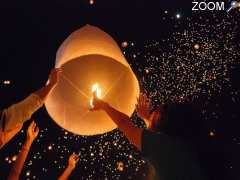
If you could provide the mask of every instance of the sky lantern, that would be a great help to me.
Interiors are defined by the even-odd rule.
[[[72,33],[65,41],[64,41],[58,50],[56,58],[56,67],[63,67],[63,73],[61,74],[60,81],[57,86],[52,92],[45,103],[46,108],[49,114],[58,125],[67,130],[76,134],[83,135],[94,135],[108,132],[116,128],[116,126],[112,120],[102,111],[90,112],[89,109],[92,105],[92,96],[94,92],[98,97],[110,103],[114,107],[130,116],[131,116],[134,111],[136,102],[136,98],[139,94],[139,84],[137,79],[131,68],[114,39],[102,30],[93,26],[87,25]]]

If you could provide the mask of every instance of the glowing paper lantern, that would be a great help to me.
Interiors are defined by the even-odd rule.
[[[94,112],[89,112],[92,95],[95,90],[98,97],[103,99],[119,110],[131,116],[135,108],[136,98],[139,94],[139,85],[136,77],[117,44],[110,36],[98,28],[88,25],[72,33],[63,43],[58,50],[56,60],[56,67],[63,67],[63,72],[57,87],[52,91],[45,104],[48,112],[54,121],[63,128],[74,133],[81,135],[92,135],[104,133],[112,130],[116,128],[116,126],[112,120],[102,111]]]

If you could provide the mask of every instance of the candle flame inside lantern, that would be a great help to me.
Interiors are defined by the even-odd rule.
[[[97,98],[101,98],[102,96],[102,92],[98,84],[99,83],[95,83],[92,87],[92,93],[95,93]],[[90,100],[90,107],[93,108],[94,107],[93,102],[93,95]]]

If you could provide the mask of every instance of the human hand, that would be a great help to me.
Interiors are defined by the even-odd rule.
[[[148,98],[146,94],[142,93],[141,93],[137,101],[136,110],[139,117],[144,120],[147,125],[148,128],[153,128],[153,127],[158,125],[161,116],[162,108],[161,106],[156,109],[151,113],[150,114],[151,108],[151,102],[150,98]]]
[[[32,121],[29,126],[27,130],[27,142],[32,143],[37,136],[39,132],[39,129],[36,124],[35,121]]]
[[[94,92],[91,100],[91,106],[90,111],[92,111],[103,110],[108,104],[102,100],[97,97],[96,92]]]
[[[158,129],[160,122],[162,110],[162,106],[159,107],[153,111],[150,115],[149,119],[148,120],[148,128],[153,129],[151,130],[156,130],[157,127]]]
[[[61,72],[62,72],[62,69],[60,68],[55,68],[53,69],[52,69],[50,74],[49,77],[49,84],[53,86],[56,86],[59,81],[59,77]]]
[[[76,164],[79,160],[78,154],[77,156],[74,152],[72,155],[71,154],[68,160],[68,167],[72,169],[74,169],[76,165]]]
[[[146,94],[142,93],[141,93],[138,99],[137,98],[136,110],[139,117],[144,120],[149,120],[150,117],[151,103],[150,99],[148,98]]]

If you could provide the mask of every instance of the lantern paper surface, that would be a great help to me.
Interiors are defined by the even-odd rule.
[[[101,91],[101,98],[119,110],[131,116],[135,108],[136,99],[139,94],[139,85],[136,77],[117,44],[109,35],[98,28],[90,25],[87,25],[82,28],[72,33],[63,43],[58,50],[56,60],[56,67],[62,67],[63,71],[60,77],[60,81],[56,87],[49,96],[45,104],[47,111],[52,118],[58,125],[67,130],[76,134],[83,135],[92,135],[101,134],[112,130],[116,128],[115,123],[108,117],[106,113],[102,111],[92,112],[89,111],[90,105],[90,101],[92,97],[92,87],[96,82]]]

